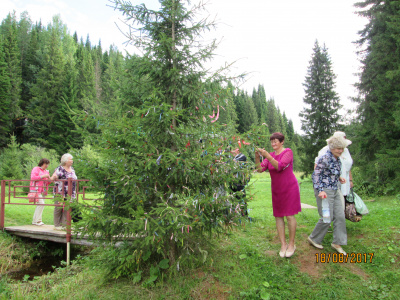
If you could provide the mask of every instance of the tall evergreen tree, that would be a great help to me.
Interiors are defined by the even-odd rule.
[[[59,133],[53,126],[56,118],[59,105],[61,101],[64,79],[64,67],[65,67],[61,41],[58,32],[53,28],[50,32],[50,38],[44,50],[44,64],[37,76],[37,80],[35,84],[32,88],[33,97],[29,105],[29,111],[27,115],[29,119],[26,131],[31,140],[40,145],[55,149],[54,148],[61,142],[59,138],[55,140],[51,137],[56,137]]]
[[[3,41],[1,33],[0,36],[0,149],[6,146],[8,142],[8,137],[11,131],[12,123],[12,117],[10,113],[10,98],[9,94],[11,87],[10,79],[3,49]]]
[[[275,102],[273,98],[272,98],[267,101],[266,110],[266,122],[271,133],[271,134],[275,132],[280,132],[281,129],[280,118],[277,107],[276,108]]]
[[[400,48],[400,1],[387,1],[369,0],[356,3],[356,7],[360,8],[360,15],[367,18],[369,22],[360,33],[361,39],[357,42],[362,50],[360,55],[362,66],[359,83],[355,86],[359,89],[358,107],[359,118],[356,135],[353,139],[353,147],[358,147],[359,151],[356,158],[361,169],[366,183],[365,187],[369,187],[372,193],[393,193],[400,190],[400,172],[398,166],[400,162]]]
[[[94,66],[90,48],[89,50],[81,44],[78,47],[76,54],[77,67],[78,71],[78,98],[80,99],[82,107],[88,112],[90,113],[98,110],[98,104],[97,99],[95,73]]]
[[[305,82],[303,85],[305,88],[305,96],[303,100],[306,105],[300,114],[302,126],[301,127],[305,134],[303,147],[301,151],[305,154],[302,162],[305,175],[312,173],[314,168],[314,160],[317,155],[319,150],[326,145],[326,139],[335,131],[340,128],[338,111],[341,107],[338,96],[335,90],[335,80],[336,76],[332,70],[332,64],[325,45],[321,48],[317,40],[314,45],[312,56],[307,72]]]
[[[4,37],[3,44],[3,49],[7,66],[10,83],[10,90],[8,91],[8,95],[10,98],[10,104],[8,112],[13,120],[21,116],[20,102],[21,100],[21,68],[20,51],[18,45],[18,37],[17,22],[15,12],[13,14],[9,13],[5,20],[3,20],[1,27],[2,32]]]
[[[253,102],[252,98],[248,96],[247,92],[239,90],[237,95],[234,99],[238,117],[238,132],[242,133],[246,132],[250,129],[252,125],[258,125],[258,118],[256,109]]]
[[[218,74],[222,73],[209,74],[203,64],[211,57],[216,45],[203,46],[199,40],[201,33],[214,25],[202,21],[196,22],[194,18],[203,5],[189,7],[187,1],[177,0],[160,0],[160,11],[150,11],[143,5],[133,6],[125,1],[115,0],[116,7],[122,11],[133,24],[132,32],[137,32],[137,39],[132,41],[143,50],[143,56],[136,59],[136,72],[132,73],[130,84],[142,92],[134,94],[138,99],[127,99],[118,118],[101,120],[106,124],[101,125],[102,133],[99,148],[103,158],[93,176],[102,182],[106,196],[103,207],[96,220],[90,219],[87,225],[90,232],[112,240],[115,235],[129,236],[138,234],[138,238],[133,240],[131,245],[126,244],[124,250],[118,254],[129,259],[133,256],[131,268],[110,258],[110,269],[117,268],[130,275],[151,256],[157,260],[168,258],[170,264],[177,266],[189,259],[197,257],[195,253],[205,255],[199,242],[205,243],[212,232],[224,230],[224,226],[230,226],[240,214],[226,207],[227,201],[235,201],[229,186],[238,179],[228,169],[234,165],[224,151],[229,141],[225,135],[226,128],[219,120],[219,115],[229,96],[227,88],[221,88],[227,80]]]
[[[266,97],[265,90],[263,85],[258,85],[257,91],[254,87],[252,94],[252,98],[258,117],[258,123],[261,124],[265,122],[266,122],[266,116],[267,110],[266,105],[267,107],[266,101]]]
[[[25,111],[26,106],[31,96],[29,83],[33,80],[30,65],[32,59],[31,38],[32,40],[32,22],[27,12],[23,12],[18,23],[18,43],[20,51],[21,67],[21,80],[22,78],[21,87],[21,99],[20,106],[23,116]],[[38,36],[33,37],[34,38]]]

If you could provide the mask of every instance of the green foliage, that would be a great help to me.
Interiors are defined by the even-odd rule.
[[[356,85],[359,91],[359,97],[357,98],[359,119],[355,123],[355,146],[357,162],[370,192],[380,195],[387,193],[392,195],[400,189],[400,172],[398,168],[400,161],[400,91],[399,86],[400,74],[399,70],[400,64],[399,54],[400,30],[400,1],[375,1],[370,0],[357,3],[356,7],[360,8],[359,15],[368,18],[368,23],[360,33],[358,44],[362,51],[360,56],[362,65],[360,77],[360,82]]]
[[[16,141],[16,137],[11,135],[10,142],[1,154],[0,159],[1,164],[0,165],[0,177],[3,179],[22,179],[23,177],[22,166],[21,162],[22,162],[23,155],[21,151],[19,151],[19,145]]]
[[[11,136],[10,142],[7,148],[4,148],[0,155],[0,177],[3,179],[30,179],[31,171],[39,163],[40,159],[45,158],[50,159],[49,171],[54,170],[59,164],[59,157],[55,151],[50,149],[50,150],[29,144],[25,144],[21,146],[17,143],[15,136]]]
[[[241,214],[241,209],[230,187],[237,180],[233,171],[235,167],[230,154],[225,149],[235,142],[229,134],[234,131],[233,124],[221,124],[218,118],[223,106],[231,100],[232,91],[223,84],[228,81],[221,75],[208,73],[202,66],[203,62],[211,57],[215,44],[198,48],[200,33],[214,25],[194,21],[195,13],[203,6],[195,6],[190,9],[186,8],[183,1],[161,0],[161,11],[148,11],[144,5],[133,6],[116,0],[116,7],[123,12],[136,27],[141,37],[134,41],[143,48],[144,56],[140,58],[132,57],[137,67],[128,75],[133,78],[127,90],[138,91],[133,98],[123,97],[118,117],[112,119],[102,118],[99,122],[100,137],[93,147],[101,159],[88,161],[89,178],[93,178],[98,185],[97,189],[104,197],[101,210],[94,210],[86,225],[92,236],[112,241],[114,236],[128,238],[135,236],[126,246],[126,252],[118,251],[119,258],[106,265],[115,266],[116,277],[128,275],[139,267],[144,254],[150,253],[153,261],[160,262],[167,258],[174,268],[188,264],[203,257],[199,247],[201,241],[206,240],[214,232],[220,233],[231,228]],[[243,168],[243,176],[248,177],[249,170]],[[149,281],[157,276],[154,269]]]
[[[16,17],[14,12],[13,14],[9,13],[5,20],[4,19],[1,25],[0,32],[2,33],[4,38],[3,43],[3,48],[6,64],[7,62],[7,71],[10,83],[9,88],[7,92],[7,96],[9,97],[10,105],[8,114],[10,115],[12,119],[19,117],[21,114],[20,106],[21,80],[21,65],[20,50],[18,46],[18,33]]]
[[[10,77],[9,79],[8,72],[7,63],[5,57],[5,53],[3,47],[3,39],[1,34],[0,37],[0,147],[7,145],[8,139],[8,135],[10,131],[11,127],[11,123],[12,117],[9,113],[10,101],[10,95],[9,95],[11,88]]]
[[[318,251],[308,244],[307,239],[319,217],[316,209],[304,209],[296,217],[298,223],[296,235],[296,253],[291,259],[283,259],[278,256],[279,247],[271,201],[270,178],[267,173],[253,175],[252,181],[253,200],[249,202],[250,214],[254,222],[245,221],[235,232],[213,237],[214,248],[208,249],[207,261],[196,268],[185,268],[181,266],[179,271],[171,272],[174,268],[163,269],[149,257],[147,267],[142,271],[133,270],[129,278],[111,279],[105,276],[105,260],[102,264],[93,264],[107,249],[96,247],[96,254],[74,262],[67,268],[57,268],[50,274],[39,277],[27,284],[20,282],[9,282],[3,275],[0,284],[0,292],[6,293],[0,296],[6,299],[62,299],[66,298],[83,299],[194,299],[205,298],[260,299],[261,295],[275,299],[397,299],[400,292],[399,282],[398,254],[400,247],[398,236],[400,230],[397,217],[400,212],[399,200],[392,197],[380,197],[366,203],[370,212],[358,224],[347,221],[348,245],[344,246],[350,257],[359,254],[363,262],[353,263],[337,263],[331,262],[335,252],[330,247],[332,236],[328,234],[323,242],[324,251]],[[6,233],[0,232],[0,264],[11,258],[9,269],[22,267],[20,255],[32,246]],[[316,206],[311,180],[303,180],[301,186],[301,202]],[[315,262],[323,256],[331,255],[330,263]],[[145,283],[150,277],[150,270],[159,277],[152,283]],[[29,259],[29,255],[25,255],[22,261]],[[118,257],[117,248],[113,256]],[[371,253],[375,253],[370,262]],[[363,260],[366,253],[367,261]]]
[[[34,167],[38,166],[39,161],[43,158],[49,159],[50,163],[48,167],[49,172],[53,171],[59,166],[60,162],[60,157],[55,150],[51,149],[48,150],[44,148],[30,144],[23,144],[20,148],[22,157],[21,161],[22,167],[23,177],[21,178],[16,177],[15,179],[30,179],[31,171]]]
[[[305,134],[303,138],[303,146],[300,151],[304,153],[302,160],[303,170],[306,176],[314,171],[314,160],[319,150],[326,145],[326,139],[335,131],[340,128],[338,111],[341,107],[337,93],[335,91],[335,80],[336,76],[332,70],[332,65],[326,46],[320,47],[317,40],[314,45],[312,57],[307,72],[304,85],[305,89],[305,96],[303,100],[306,106],[299,115],[301,117],[302,129]]]

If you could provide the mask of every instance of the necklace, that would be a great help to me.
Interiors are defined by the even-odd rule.
[[[275,155],[280,155],[283,151],[285,148],[281,148],[280,150],[282,151],[279,151],[279,154],[276,150],[275,152]]]

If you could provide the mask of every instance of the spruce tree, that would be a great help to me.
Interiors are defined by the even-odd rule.
[[[360,48],[360,58],[362,65],[360,76],[360,81],[356,85],[359,91],[359,97],[357,98],[359,119],[355,125],[357,129],[354,133],[352,149],[358,149],[356,157],[363,176],[364,186],[368,192],[380,194],[397,193],[400,188],[400,172],[398,166],[400,162],[400,89],[399,83],[400,79],[400,45],[400,18],[399,1],[385,1],[369,0],[356,3],[356,7],[360,8],[359,15],[367,18],[369,22],[361,32],[358,44]]]
[[[92,209],[86,227],[94,236],[114,241],[115,236],[135,238],[122,246],[118,251],[118,260],[115,252],[111,246],[106,262],[114,276],[131,275],[144,265],[148,264],[150,257],[165,267],[166,262],[178,269],[186,262],[200,257],[202,261],[207,260],[207,253],[203,248],[213,232],[222,232],[239,223],[241,208],[230,188],[237,179],[230,153],[224,150],[237,141],[225,133],[232,129],[220,123],[219,116],[226,100],[231,101],[222,69],[211,75],[203,64],[212,57],[216,44],[203,45],[199,39],[203,31],[214,27],[205,20],[195,21],[196,13],[205,7],[201,4],[190,8],[185,0],[160,0],[160,11],[149,11],[145,5],[134,6],[124,1],[115,0],[115,7],[122,11],[128,22],[131,42],[142,50],[143,56],[131,58],[137,64],[132,71],[128,61],[126,70],[131,88],[124,88],[120,114],[114,119],[100,119],[101,136],[95,142],[102,159],[90,161],[88,167],[92,172],[92,179],[105,195],[101,210]],[[246,177],[247,170],[243,169],[240,175]],[[130,90],[132,96],[125,98]]]
[[[271,133],[271,134],[275,132],[280,132],[281,128],[280,118],[278,112],[278,110],[275,104],[275,102],[273,98],[272,98],[267,101],[266,110],[266,122]]]
[[[263,85],[259,85],[257,91],[254,87],[252,94],[252,99],[256,110],[258,115],[259,123],[260,124],[266,122],[267,116],[266,118],[267,110],[266,97],[265,90]]]
[[[2,35],[0,35],[0,149],[6,146],[8,142],[8,137],[11,131],[12,125],[12,116],[10,112],[10,98],[9,94],[11,86],[10,80],[8,72],[7,65],[5,58],[5,54],[3,50],[3,42]]]
[[[305,93],[303,100],[306,105],[300,114],[302,126],[301,127],[304,132],[304,143],[301,151],[306,155],[302,158],[303,170],[306,175],[312,173],[314,168],[314,160],[317,155],[319,150],[326,145],[326,139],[335,131],[340,128],[338,111],[341,107],[338,96],[335,90],[335,80],[336,76],[332,70],[332,64],[325,45],[321,48],[317,40],[314,45],[312,56],[307,72],[306,78],[304,83]]]
[[[60,142],[60,139],[55,140],[51,137],[56,136],[60,133],[57,129],[53,127],[56,118],[57,110],[61,101],[64,79],[64,67],[65,67],[61,41],[57,31],[53,27],[50,31],[50,37],[43,53],[44,63],[42,68],[37,75],[36,82],[32,88],[33,97],[29,105],[27,115],[29,120],[26,126],[26,132],[30,139],[39,145],[51,148],[55,148]]]
[[[22,80],[21,75],[21,68],[20,51],[18,45],[18,34],[16,17],[14,12],[13,14],[9,13],[5,20],[2,21],[1,29],[4,38],[3,41],[3,49],[7,66],[8,74],[10,82],[10,88],[8,94],[10,100],[10,104],[8,112],[13,120],[21,116],[20,102],[21,100],[21,84]]]

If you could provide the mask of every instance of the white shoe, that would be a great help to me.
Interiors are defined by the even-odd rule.
[[[319,249],[323,249],[323,246],[314,242],[309,236],[308,239],[308,240],[310,244]]]
[[[337,245],[332,243],[331,245],[333,249],[334,249],[339,253],[344,255],[348,255],[347,254],[340,245]]]
[[[45,224],[45,222],[44,224],[41,220],[40,222],[34,223],[31,224],[34,225],[41,226]]]

